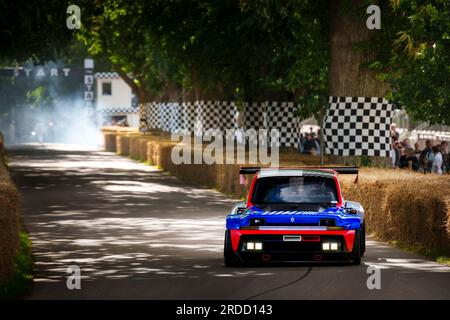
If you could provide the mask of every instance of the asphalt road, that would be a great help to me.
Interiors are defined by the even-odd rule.
[[[31,236],[36,263],[35,284],[30,299],[255,299],[450,299],[450,268],[376,241],[368,240],[366,255],[361,266],[335,265],[330,266],[308,265],[294,265],[279,267],[226,268],[223,264],[222,251],[225,215],[235,201],[213,190],[193,187],[156,169],[110,153],[62,145],[24,145],[11,148],[10,153],[13,176],[23,196],[23,218]],[[81,289],[68,290],[66,285],[67,269],[72,264],[81,268]],[[381,289],[367,289],[368,266],[380,268]]]

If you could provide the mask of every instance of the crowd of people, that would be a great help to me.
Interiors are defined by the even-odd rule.
[[[423,150],[418,142],[412,146],[409,139],[404,139],[400,142],[400,136],[394,123],[391,128],[392,148],[391,152],[392,166],[394,168],[407,169],[424,173],[450,174],[450,159],[448,141],[443,141],[438,143],[434,143],[428,139]],[[312,131],[300,136],[300,154],[320,155],[320,128],[316,135]]]
[[[435,173],[439,174],[450,173],[450,159],[447,140],[438,143],[434,143],[430,140],[427,140],[423,149],[421,149],[420,144],[416,143],[412,147],[408,138],[401,140],[400,142],[399,135],[396,128],[394,124],[391,129],[392,149],[392,167],[395,168],[408,169],[424,173]]]

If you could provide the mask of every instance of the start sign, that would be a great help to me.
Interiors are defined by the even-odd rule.
[[[52,67],[54,68],[46,68],[42,67],[32,68],[11,68],[10,70],[12,77],[18,77],[20,76],[41,78],[46,77],[69,77],[71,69],[66,67],[60,68]]]

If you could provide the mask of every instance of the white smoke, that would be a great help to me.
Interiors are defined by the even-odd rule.
[[[100,120],[94,115],[87,113],[84,107],[84,100],[63,99],[55,99],[54,107],[50,111],[44,108],[37,110],[29,107],[25,108],[16,109],[14,113],[14,119],[7,128],[1,128],[5,135],[7,144],[12,144],[33,142],[48,143],[64,143],[91,146],[101,146],[102,142],[102,136],[99,124]]]
[[[81,89],[83,82],[81,77],[79,85],[74,80],[73,90],[68,90],[67,86],[63,87],[62,84],[65,80],[63,76],[53,77],[38,77],[34,71],[33,71],[29,80],[33,87],[44,87],[49,97],[51,97],[50,101],[39,106],[33,106],[33,104],[13,106],[8,117],[0,117],[0,129],[4,134],[7,146],[9,145],[32,142],[45,143],[62,143],[82,145],[93,147],[99,147],[102,143],[102,137],[100,126],[102,119],[96,114],[88,114],[84,106],[84,102]],[[63,63],[56,63],[50,62],[42,67],[46,70],[57,67],[61,68]],[[18,91],[17,94],[27,94]],[[3,92],[0,96],[7,93]]]

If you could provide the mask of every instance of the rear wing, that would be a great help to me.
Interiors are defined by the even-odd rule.
[[[255,174],[261,170],[261,168],[259,167],[240,167],[239,172],[239,174]]]
[[[268,169],[282,170],[285,169],[297,169],[301,170],[316,169],[333,170],[339,174],[353,174],[358,175],[358,167],[287,167],[271,168],[269,167]],[[261,171],[261,167],[241,167],[239,171],[239,174],[255,174]]]

